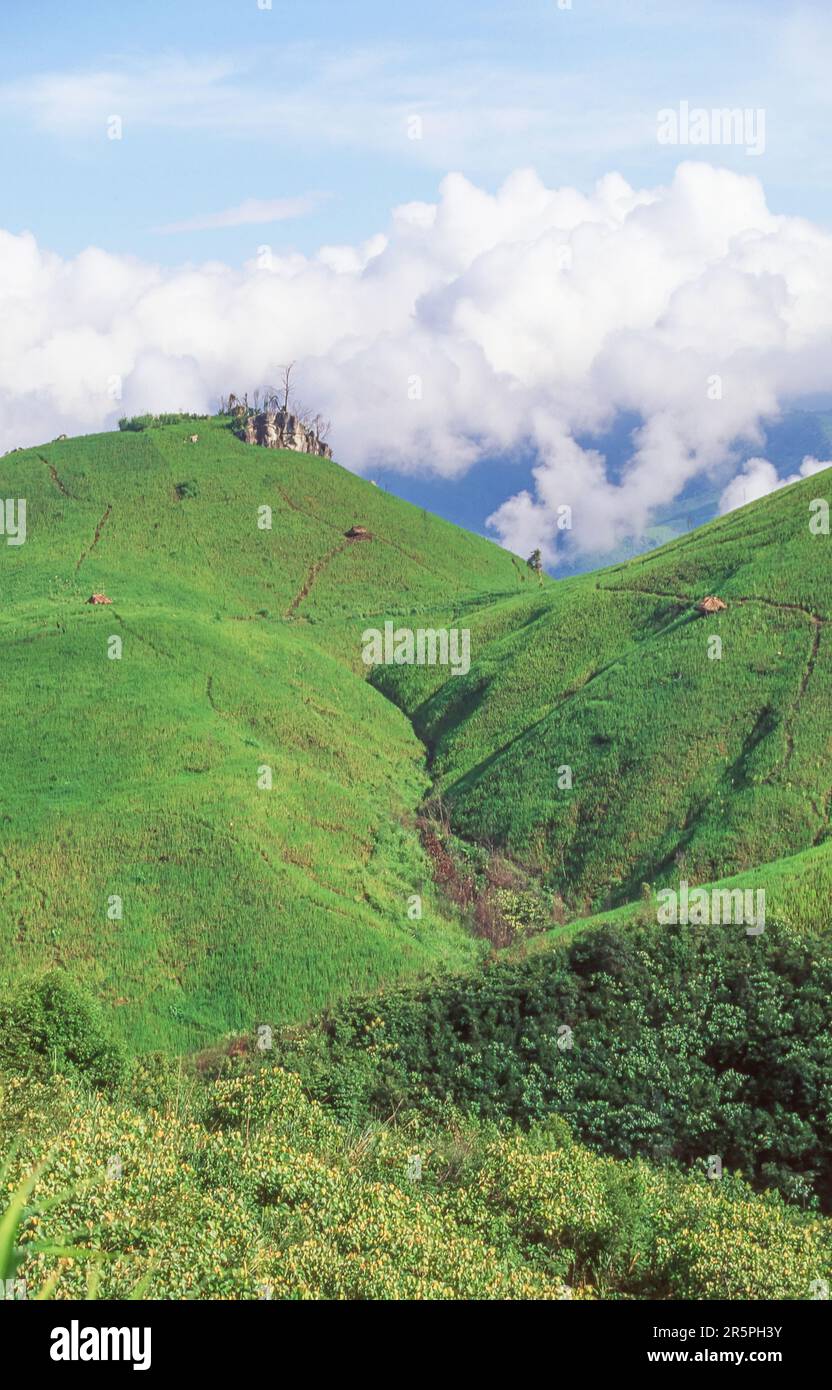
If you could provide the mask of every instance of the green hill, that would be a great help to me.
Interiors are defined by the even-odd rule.
[[[783,883],[828,883],[831,540],[810,533],[808,503],[829,485],[829,474],[809,479],[626,564],[559,582],[538,581],[521,561],[320,459],[247,447],[217,419],[53,443],[0,459],[0,496],[27,499],[27,544],[0,547],[2,577],[0,747],[5,775],[0,813],[0,977],[9,981],[57,966],[86,981],[135,1047],[194,1048],[267,1021],[298,1022],[335,1001],[405,979],[475,964],[484,949],[436,888],[414,824],[428,790],[439,791],[456,833],[507,852],[561,895],[575,918],[636,900],[644,883],[706,882],[768,865],[765,887],[781,882],[776,862],[798,856]],[[381,666],[367,680],[361,633],[390,619],[409,627],[454,626],[471,630],[471,671],[456,677],[440,666]],[[700,618],[694,602],[711,592],[728,602],[725,612]],[[354,524],[369,529],[370,541],[346,537]],[[422,898],[422,918],[407,914],[414,893]],[[120,660],[108,656],[114,636],[124,643]],[[112,606],[87,604],[101,590]]]
[[[809,505],[830,483],[819,475],[633,561],[560,582],[540,582],[522,561],[318,459],[244,446],[221,418],[54,443],[0,459],[0,498],[27,499],[26,544],[0,546],[0,758],[0,1146],[15,1238],[0,1277],[21,1277],[45,1295],[186,1298],[809,1298],[830,1272],[829,1080],[830,918],[830,539],[809,532]],[[771,927],[758,937],[723,923],[706,931],[658,924],[653,894],[680,880],[766,890]],[[363,635],[386,623],[471,630],[471,668],[363,664]],[[521,925],[511,950],[496,953],[475,935],[490,892]],[[78,1230],[79,1258],[56,1265],[47,1244]],[[695,603],[717,593],[728,607],[704,618]],[[254,1028],[274,1025],[270,1055],[254,1046]],[[201,1049],[188,1059],[139,1054]],[[550,931],[554,893],[566,905]]]
[[[411,817],[428,786],[422,748],[404,716],[365,680],[359,633],[367,621],[433,611],[447,620],[453,607],[526,587],[526,569],[495,545],[439,521],[322,460],[246,447],[218,419],[151,430],[68,440],[0,460],[0,496],[27,499],[27,541],[21,546],[0,545],[2,687],[0,691],[0,754],[4,771],[0,821],[0,975],[9,979],[57,964],[84,981],[114,1010],[120,1028],[137,1046],[198,1046],[230,1031],[249,1031],[259,1017],[295,1020],[354,990],[474,958],[478,947],[436,900]],[[344,534],[355,522],[370,528],[372,542],[349,542]],[[408,897],[423,894],[423,919],[408,920]],[[262,506],[272,507],[272,530],[257,528]],[[121,660],[107,657],[112,635],[123,641]],[[112,598],[112,607],[87,605],[98,590]],[[272,790],[259,788],[263,767],[272,768]]]
[[[639,559],[491,605],[459,619],[471,625],[474,658],[468,675],[439,683],[433,673],[415,668],[383,668],[377,683],[408,712],[430,748],[435,782],[457,833],[505,848],[559,890],[575,912],[590,913],[638,897],[643,884],[704,883],[829,843],[832,652],[829,634],[832,595],[831,538],[809,532],[809,502],[829,491],[829,471],[774,494]],[[711,593],[727,602],[726,611],[702,617],[694,604]]]

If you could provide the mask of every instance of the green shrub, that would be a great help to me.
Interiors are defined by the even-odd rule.
[[[485,969],[435,983],[426,989],[404,988],[335,1009],[314,1044],[285,1055],[324,1101],[350,1094],[352,1120],[382,1118],[398,1108],[448,1100],[481,1117],[532,1125],[555,1112],[585,1142],[619,1158],[671,1159],[688,1167],[715,1153],[759,1188],[773,1187],[798,1206],[832,1208],[832,1183],[827,1160],[832,1138],[827,1091],[832,1059],[832,949],[826,939],[803,937],[771,921],[758,939],[733,926],[663,927],[656,925],[603,926],[523,960],[491,960]]]
[[[182,412],[169,412],[156,415],[147,413],[131,417],[124,417],[119,420],[119,430],[123,432],[140,432],[154,428],[210,418],[209,416],[202,414]]]
[[[125,1081],[130,1073],[126,1052],[111,1036],[98,1003],[63,973],[55,971],[20,989],[9,999],[0,1003],[0,1070],[46,1076],[55,1071],[70,1071],[80,1074],[91,1086],[110,1091]]]

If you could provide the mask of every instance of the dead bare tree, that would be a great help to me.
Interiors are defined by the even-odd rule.
[[[296,365],[294,360],[281,368],[282,409],[288,413],[292,387],[292,373]]]

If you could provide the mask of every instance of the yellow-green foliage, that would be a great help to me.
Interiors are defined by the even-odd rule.
[[[742,1182],[727,1175],[720,1183],[600,1157],[571,1141],[560,1125],[524,1136],[480,1130],[448,1113],[444,1126],[415,1115],[404,1127],[378,1126],[356,1135],[303,1095],[297,1077],[266,1067],[258,1072],[175,1090],[162,1110],[140,1111],[134,1104],[110,1105],[58,1077],[47,1083],[15,1079],[5,1083],[0,1100],[0,1153],[21,1130],[27,1137],[5,1177],[9,1197],[38,1156],[52,1152],[33,1196],[43,1215],[30,1208],[19,1234],[24,1256],[17,1275],[35,1290],[52,1280],[55,1298],[84,1296],[90,1260],[100,1260],[100,1297],[126,1297],[146,1276],[148,1298],[303,1299],[554,1299],[571,1297],[810,1298],[812,1282],[830,1276],[830,1223],[789,1210],[775,1199],[754,1196]],[[24,1254],[28,1245],[69,1238],[85,1255]]]

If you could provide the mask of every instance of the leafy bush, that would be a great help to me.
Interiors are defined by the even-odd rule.
[[[832,1182],[827,1159],[832,1143],[829,1078],[832,1073],[832,949],[825,939],[804,938],[772,923],[755,939],[736,926],[661,927],[651,926],[603,927],[521,961],[491,961],[482,972],[451,978],[425,989],[401,989],[335,1010],[305,1044],[294,1037],[282,1053],[288,1065],[297,1067],[316,1096],[328,1102],[351,1086],[356,1118],[388,1115],[395,1107],[449,1099],[469,1112],[528,1126],[555,1112],[587,1143],[620,1158],[643,1157],[694,1165],[715,1154],[759,1187],[776,1187],[788,1201],[832,1208]],[[359,1076],[358,1058],[369,1064]]]
[[[256,1073],[230,1075],[177,1094],[160,1110],[107,1102],[66,1077],[13,1079],[0,1089],[0,1163],[11,1147],[4,1182],[13,1199],[14,1275],[61,1298],[85,1298],[92,1266],[101,1298],[130,1297],[139,1286],[149,1298],[332,1299],[789,1298],[810,1298],[813,1282],[831,1277],[831,1223],[754,1194],[742,1180],[728,1174],[719,1183],[642,1163],[604,1158],[570,1139],[567,1127],[553,1119],[527,1136],[465,1118],[445,1103],[431,1116],[415,1109],[402,1121],[355,1130],[306,1097],[297,1077],[266,1065]],[[26,1181],[45,1151],[51,1160]],[[72,1250],[60,1250],[67,1232],[74,1232]]]
[[[500,888],[495,890],[495,898],[501,914],[508,924],[512,932],[512,939],[545,931],[552,926],[551,910],[548,911],[539,894],[526,890],[518,890],[511,888]]]
[[[57,970],[26,986],[0,1004],[0,1070],[28,1073],[43,1077],[54,1071],[70,1070],[83,1076],[90,1085],[102,1089],[113,1089],[126,1080],[130,1069],[126,1053],[111,1037],[100,1007],[86,992]]]
[[[119,430],[123,432],[141,432],[148,429],[198,420],[210,419],[208,415],[183,412],[170,412],[156,415],[146,413],[131,417],[124,417],[119,420]]]

